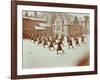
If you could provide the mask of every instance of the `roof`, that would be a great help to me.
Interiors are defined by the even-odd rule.
[[[27,19],[29,19],[30,20],[43,22],[47,22],[47,20],[38,18],[27,17],[25,16],[22,18]]]

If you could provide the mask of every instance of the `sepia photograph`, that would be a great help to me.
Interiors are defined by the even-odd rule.
[[[89,65],[89,56],[90,52],[89,48],[90,34],[90,14],[88,13],[78,13],[60,12],[53,12],[35,11],[29,11],[25,10],[22,12],[23,18],[22,16],[23,24],[23,45],[22,43],[23,51],[23,64],[23,68],[37,68],[56,67],[60,67],[77,66],[85,66]]]

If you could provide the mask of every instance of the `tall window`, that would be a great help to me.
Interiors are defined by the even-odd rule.
[[[60,31],[60,20],[58,18],[57,23],[57,31]]]

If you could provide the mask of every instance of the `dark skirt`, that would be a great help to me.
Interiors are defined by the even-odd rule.
[[[60,46],[58,46],[57,50],[62,50],[62,47]]]
[[[50,47],[53,47],[53,44],[50,44]]]

